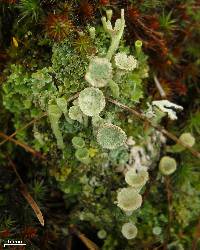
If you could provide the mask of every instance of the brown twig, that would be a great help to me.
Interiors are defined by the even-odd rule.
[[[1,142],[0,141],[0,146],[1,146],[6,142],[12,138],[19,132],[27,128],[39,120],[48,115],[46,114],[48,113],[43,113],[42,115],[36,118],[35,118],[28,123],[22,127],[18,129],[13,133],[6,138],[6,139]]]
[[[176,137],[175,135],[168,131],[163,127],[155,124],[142,114],[135,110],[117,101],[110,98],[107,98],[108,101],[113,104],[123,109],[128,111],[139,118],[139,119],[144,121],[154,128],[159,131],[166,136],[190,151],[195,157],[200,158],[200,153],[194,149],[187,145]]]
[[[45,159],[45,156],[40,154],[41,153],[37,151],[32,148],[26,144],[18,140],[12,139],[14,138],[8,138],[10,137],[4,134],[5,133],[0,132],[0,137],[5,138],[3,139],[7,139],[12,142],[26,150],[26,151],[31,153],[34,157],[36,157],[40,158]]]

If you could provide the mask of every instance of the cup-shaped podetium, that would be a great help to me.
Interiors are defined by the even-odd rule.
[[[127,187],[129,188],[123,188],[118,192],[117,199],[117,203],[118,207],[119,207],[126,212],[131,212],[137,209],[141,206],[142,202],[142,196],[137,192],[135,188],[131,187]]]
[[[80,148],[84,148],[85,146],[85,142],[83,138],[76,136],[72,138],[72,143],[73,145],[76,149]]]
[[[192,147],[195,143],[195,139],[192,135],[191,133],[183,133],[179,138],[180,142],[181,141],[189,147]]]
[[[133,223],[129,222],[124,224],[123,225],[121,231],[124,237],[129,240],[135,238],[137,234],[138,231],[137,228]]]
[[[135,171],[135,169],[131,169],[127,171],[125,175],[125,179],[126,183],[133,187],[137,189],[138,188],[140,188],[144,186],[148,180],[149,176],[147,171],[146,170],[142,170],[138,172]]]
[[[176,168],[177,168],[177,164],[175,159],[171,157],[167,156],[163,156],[165,157],[162,157],[159,164],[159,168],[160,172],[164,175],[170,175],[175,172]]]
[[[129,71],[130,71],[134,70],[137,66],[137,60],[133,57],[135,56],[129,55],[129,56],[124,52],[120,52],[115,55],[115,63],[118,68],[122,70]]]
[[[106,86],[108,83],[112,78],[112,65],[109,61],[109,60],[105,58],[96,57],[92,59],[91,59],[88,70],[85,76],[86,81],[88,82],[94,87],[100,88]]]
[[[97,139],[98,143],[102,146],[102,148],[113,150],[111,149],[115,149],[123,145],[124,145],[125,141],[126,141],[127,137],[124,131],[119,127],[112,124],[110,124],[106,123],[106,124],[99,128],[97,135]]]
[[[104,109],[105,105],[105,98],[102,91],[97,88],[91,87],[86,88],[80,92],[78,99],[78,103],[81,110],[85,115],[90,116],[96,116]]]
[[[83,163],[87,165],[88,163],[89,165],[90,161],[89,152],[87,148],[80,148],[76,150],[75,155],[78,160]]]

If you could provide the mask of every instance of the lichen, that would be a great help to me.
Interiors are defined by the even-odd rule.
[[[177,119],[176,112],[172,109],[183,110],[183,107],[179,105],[173,103],[167,100],[160,100],[158,101],[153,101],[152,104],[159,108],[162,111],[166,113],[167,113],[167,114],[171,120],[173,120]]]
[[[124,224],[123,225],[121,231],[124,237],[129,240],[135,238],[137,234],[138,231],[137,228],[133,223],[129,222]]]
[[[179,138],[180,142],[181,141],[189,147],[192,147],[195,143],[195,138],[190,134],[192,133],[183,133]]]
[[[69,109],[69,110],[68,114],[70,119],[79,121],[81,124],[83,121],[83,114],[79,106],[75,105],[73,107],[72,105]]]
[[[73,145],[76,149],[85,147],[85,142],[83,138],[76,136],[72,138],[72,143]]]
[[[78,148],[75,153],[76,158],[81,162],[87,165],[88,164],[90,163],[90,159],[88,149],[84,148]]]
[[[137,209],[141,206],[142,202],[142,197],[133,187],[129,187],[127,188],[123,188],[118,192],[117,197],[117,206],[121,208],[123,211],[127,212],[131,212]]]
[[[176,160],[174,158],[167,156],[163,156],[165,157],[162,157],[159,164],[159,168],[160,172],[164,175],[169,175],[173,174],[176,170],[177,166]]]
[[[105,124],[98,130],[97,139],[98,143],[104,148],[109,149],[115,149],[121,146],[125,143],[126,139],[127,138],[125,133],[120,127],[110,124]]]
[[[105,58],[96,57],[92,59],[91,60],[88,69],[85,76],[86,81],[87,81],[93,86],[99,88],[106,86],[108,83],[112,78],[112,64]]]
[[[122,70],[129,71],[130,71],[134,70],[137,66],[137,61],[132,55],[126,56],[128,55],[124,52],[120,52],[122,53],[117,53],[115,56],[115,63],[118,68]]]
[[[59,120],[62,114],[62,113],[57,105],[51,104],[48,107],[48,116],[50,121],[51,127],[55,136],[57,140],[57,144],[60,149],[63,149],[64,147],[63,139],[62,134],[59,127]]]
[[[135,188],[139,188],[145,185],[148,180],[149,176],[147,171],[143,170],[142,170],[138,172],[137,173],[134,169],[130,169],[130,171],[129,169],[125,175],[125,181],[131,186]]]
[[[81,110],[85,115],[90,116],[96,116],[104,109],[105,105],[105,98],[102,91],[98,89],[93,87],[88,87],[90,88],[85,88],[84,90],[80,92],[78,99],[78,103]]]
[[[106,56],[108,60],[111,60],[112,57],[118,48],[119,46],[120,41],[122,37],[125,26],[124,11],[122,8],[121,13],[121,18],[116,20],[114,28],[113,28],[110,20],[111,18],[110,16],[106,22],[106,17],[102,17],[102,23],[105,31],[110,35],[111,39],[111,44],[107,53],[107,56]]]

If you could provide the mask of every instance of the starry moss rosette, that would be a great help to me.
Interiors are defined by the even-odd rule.
[[[90,116],[96,116],[104,109],[105,105],[105,98],[102,91],[96,88],[92,87],[89,87],[80,92],[78,99],[78,103],[81,110],[85,115]]]
[[[103,148],[113,150],[111,149],[115,149],[123,145],[125,142],[127,138],[127,137],[124,131],[119,127],[112,124],[105,123],[102,127],[99,128],[97,135],[97,140],[98,142]]]
[[[88,70],[85,76],[86,81],[90,83],[92,86],[100,88],[106,86],[108,83],[112,78],[112,65],[109,61],[108,59],[104,58],[94,57],[90,62]]]

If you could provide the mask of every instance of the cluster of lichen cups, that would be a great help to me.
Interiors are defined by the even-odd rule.
[[[102,20],[104,28],[111,36],[111,45],[105,58],[98,57],[92,58],[85,76],[86,81],[92,86],[87,88],[79,93],[78,101],[75,101],[73,106],[69,109],[69,114],[70,118],[83,122],[85,116],[88,117],[92,117],[92,123],[96,132],[97,141],[102,148],[112,150],[121,146],[125,143],[127,138],[125,132],[118,126],[105,122],[100,116],[101,111],[105,108],[106,101],[103,92],[100,88],[109,87],[114,97],[119,97],[119,87],[113,80],[114,71],[133,71],[137,66],[137,61],[132,55],[128,56],[124,53],[118,53],[114,55],[117,49],[125,27],[124,14],[122,9],[121,19],[118,19],[115,24],[115,28],[113,30],[110,20],[112,15],[111,12],[107,12],[108,22],[103,16]],[[128,212],[132,211],[140,207],[142,202],[142,198],[139,191],[148,179],[148,173],[142,171],[138,174],[131,169],[126,173],[126,182],[131,186],[128,188],[123,188],[118,194],[118,206],[125,211]],[[75,137],[71,140],[76,150],[75,156],[76,154],[77,159],[86,164],[89,163],[88,151],[84,146],[86,145],[81,137]],[[122,226],[122,234],[128,239],[134,238],[137,234],[137,228],[129,222]],[[112,55],[114,58],[114,65],[112,65],[111,61]],[[138,44],[141,48],[141,43]]]
[[[159,164],[159,168],[160,172],[164,175],[169,175],[173,174],[176,170],[177,166],[176,160],[172,157],[168,156],[163,156],[165,157],[162,157]],[[184,133],[180,135],[179,140],[185,145],[189,147],[192,147],[195,143],[195,138],[189,133]],[[181,145],[177,143],[177,144],[170,146],[167,147],[167,151],[171,153],[175,153],[180,152],[185,150],[186,148]]]
[[[118,193],[117,198],[117,205],[125,212],[129,215],[134,211],[140,207],[142,203],[142,197],[139,192],[148,180],[149,176],[147,170],[140,170],[138,173],[134,168],[130,168],[125,175],[125,180],[129,187],[121,189]],[[167,176],[173,174],[176,170],[177,166],[177,162],[173,157],[167,156],[163,156],[159,163],[159,170],[162,175]],[[130,221],[123,225],[121,231],[124,237],[128,239],[132,239],[136,237],[137,233],[137,227]],[[195,138],[189,133],[183,133],[179,138],[179,140],[189,147],[193,146],[195,142]],[[180,152],[186,149],[179,144],[176,144],[168,148],[168,151],[172,153]]]
[[[122,36],[125,25],[124,12],[122,9],[121,15],[121,19],[117,19],[113,29],[111,23],[112,12],[107,10],[107,22],[105,17],[102,18],[102,21],[104,29],[111,37],[111,44],[105,57],[100,57],[96,56],[91,58],[85,75],[85,79],[89,85],[79,93],[77,98],[73,101],[73,105],[67,110],[66,105],[66,100],[63,98],[56,98],[56,104],[50,104],[48,108],[48,112],[53,132],[57,139],[58,148],[64,149],[64,145],[60,131],[59,132],[58,122],[63,112],[67,120],[68,119],[75,120],[87,127],[89,118],[92,122],[94,136],[95,136],[98,143],[103,149],[112,150],[116,149],[125,144],[127,137],[124,131],[119,127],[106,121],[101,117],[101,113],[104,109],[106,105],[106,99],[102,90],[105,88],[109,88],[113,97],[118,98],[120,93],[119,86],[113,79],[116,74],[117,73],[122,75],[128,72],[132,71],[138,67],[138,61],[131,55],[128,56],[125,52],[116,53]],[[142,203],[142,197],[140,193],[141,190],[148,180],[149,176],[147,170],[136,170],[131,166],[125,174],[125,181],[129,186],[118,191],[117,198],[117,206],[121,209],[128,215],[129,215],[140,207]],[[86,146],[85,140],[79,136],[75,136],[72,140],[72,144],[75,149],[75,155],[76,159],[86,165],[91,163],[89,152]],[[160,101],[155,101],[151,104],[159,108],[162,113],[166,112],[171,119],[176,119],[176,113],[169,108],[174,106],[177,110],[183,108],[166,100],[162,100]],[[159,166],[160,172],[164,175],[172,174],[176,169],[176,161],[170,157],[166,156],[161,159]],[[137,227],[130,221],[122,225],[121,231],[124,237],[128,239],[132,239],[136,237],[137,233]],[[142,43],[136,40],[135,49],[137,53],[140,53]],[[89,29],[95,37],[95,28]]]
[[[72,106],[67,110],[67,106],[65,98],[56,98],[56,104],[49,104],[48,109],[48,114],[52,129],[57,140],[57,144],[60,149],[64,148],[62,136],[58,126],[61,115],[64,114],[66,119],[74,120],[86,126],[88,125],[88,118],[92,120],[93,131],[98,143],[103,149],[112,150],[116,149],[125,144],[127,137],[124,131],[119,127],[104,120],[101,116],[101,112],[105,109],[106,103],[106,99],[102,89],[109,88],[113,97],[118,98],[120,93],[118,84],[113,80],[116,73],[123,75],[134,70],[138,67],[138,61],[131,55],[128,56],[125,52],[116,53],[122,36],[125,25],[124,12],[122,9],[121,14],[121,19],[117,19],[113,28],[111,24],[112,11],[107,11],[107,20],[103,16],[102,21],[105,32],[107,32],[111,38],[111,44],[105,57],[96,56],[91,58],[85,75],[85,79],[89,86],[82,90],[75,99]],[[117,198],[117,206],[121,209],[128,215],[139,208],[142,203],[142,197],[140,193],[141,190],[148,180],[149,176],[147,170],[136,170],[130,167],[125,174],[125,181],[129,186],[118,191]],[[75,156],[77,160],[87,165],[91,162],[89,151],[86,147],[84,139],[76,135],[72,140],[72,144],[75,149]],[[159,168],[160,172],[164,175],[172,174],[176,169],[176,161],[171,157],[165,156],[160,160]],[[179,110],[183,108],[165,100],[161,101],[154,101],[152,104],[168,115],[172,119],[176,119],[176,115],[174,111],[169,108],[174,107]],[[121,231],[124,237],[128,239],[132,239],[136,237],[137,233],[137,227],[130,221],[122,225]],[[142,44],[140,41],[136,41],[135,46],[136,53],[140,52]],[[93,27],[90,31],[94,40],[95,35],[95,30]],[[181,137],[186,137],[190,139],[188,135]]]
[[[148,180],[149,176],[147,170],[141,170],[137,172],[134,168],[131,168],[126,172],[125,176],[125,180],[128,185],[130,185],[126,188],[122,188],[118,193],[117,198],[117,204],[127,215],[131,215],[133,211],[134,211],[141,207],[142,203],[142,197],[140,193],[141,190]],[[136,237],[137,233],[137,228],[131,221],[126,223],[122,226],[122,233],[126,239],[132,239]]]

